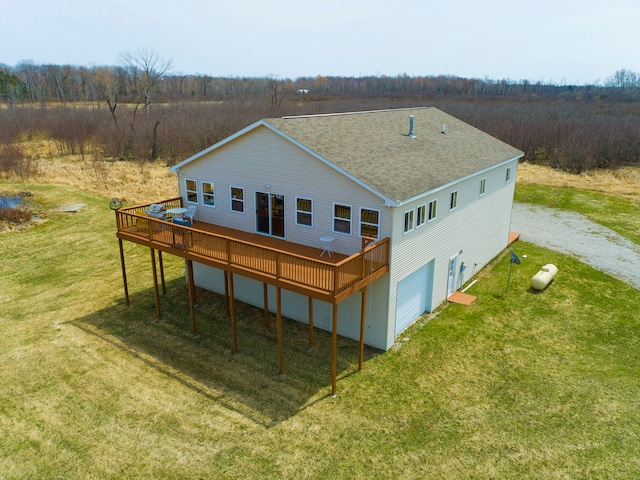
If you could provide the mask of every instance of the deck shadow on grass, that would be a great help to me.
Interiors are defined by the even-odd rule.
[[[299,322],[283,318],[283,337],[285,373],[279,374],[275,315],[271,315],[270,330],[264,327],[264,310],[236,301],[236,318],[238,353],[233,355],[230,320],[225,316],[224,296],[197,288],[196,324],[198,333],[192,336],[187,287],[182,277],[167,283],[167,294],[160,297],[162,320],[156,320],[153,288],[130,296],[130,307],[126,306],[123,300],[112,306],[69,323],[95,336],[213,401],[244,416],[257,424],[270,427],[327,398],[331,391],[331,333],[314,328],[314,348],[308,349],[308,326]],[[338,395],[340,395],[341,381],[358,369],[358,342],[338,336]],[[379,354],[378,350],[365,346],[365,361]]]

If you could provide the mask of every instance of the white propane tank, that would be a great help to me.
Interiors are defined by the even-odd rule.
[[[553,279],[556,274],[558,270],[556,266],[552,264],[547,264],[542,267],[531,279],[531,287],[536,290],[540,291],[545,289]]]

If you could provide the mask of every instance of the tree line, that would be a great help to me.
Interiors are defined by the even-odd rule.
[[[94,159],[147,161],[161,159],[171,165],[211,145],[260,118],[277,116],[420,106],[434,106],[524,151],[526,160],[577,172],[595,168],[611,168],[640,164],[640,75],[626,70],[618,71],[602,85],[557,85],[519,81],[461,78],[448,76],[314,77],[294,79],[258,78],[222,78],[203,75],[180,75],[170,73],[171,65],[153,52],[139,50],[122,54],[120,66],[96,67],[41,65],[24,62],[14,67],[0,65],[0,96],[5,104],[0,110],[0,171],[22,172],[30,166],[24,148],[24,141],[41,134],[55,142],[60,152]]]
[[[533,82],[526,80],[465,78],[445,75],[431,76],[411,76],[404,74],[392,76],[336,77],[329,76],[301,77],[294,79],[280,79],[276,77],[215,77],[208,75],[171,73],[171,62],[163,59],[156,52],[140,48],[120,54],[120,65],[110,66],[38,65],[28,61],[24,61],[12,67],[0,63],[0,97],[8,106],[30,104],[37,104],[44,108],[51,104],[85,103],[98,106],[119,97],[122,102],[133,102],[140,95],[154,93],[156,103],[199,101],[223,101],[269,97],[273,103],[280,103],[284,97],[293,93],[305,92],[315,96],[345,96],[361,98],[399,97],[412,98],[450,96],[487,97],[559,96],[572,99],[605,99],[619,101],[634,101],[640,99],[640,74],[624,69],[619,70],[603,82],[590,85],[555,84],[542,81]]]

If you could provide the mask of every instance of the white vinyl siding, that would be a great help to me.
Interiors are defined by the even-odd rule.
[[[392,234],[389,299],[389,323],[395,327],[389,331],[388,343],[390,347],[395,341],[396,328],[403,328],[396,325],[397,290],[398,283],[422,266],[434,260],[431,308],[434,309],[446,299],[448,276],[449,259],[459,253],[458,264],[463,261],[467,267],[464,278],[467,282],[507,246],[510,226],[511,205],[515,182],[504,183],[504,165],[484,173],[480,176],[473,176],[453,186],[448,192],[457,191],[457,208],[452,211],[440,211],[428,228],[417,229],[410,235],[403,235],[405,214],[412,205],[414,210],[426,202],[436,200],[436,192],[431,198],[421,199],[394,210],[395,220]],[[485,195],[478,197],[478,187],[481,178],[487,180],[485,185],[501,185],[497,190],[487,189]]]
[[[285,206],[285,223],[287,241],[322,248],[320,237],[333,234],[333,203],[352,205],[352,221],[357,221],[361,207],[380,210],[379,239],[389,237],[391,233],[391,223],[392,209],[385,207],[382,199],[307,153],[297,146],[266,128],[260,127],[182,167],[183,176],[209,181],[215,178],[216,196],[216,208],[199,210],[198,217],[200,221],[213,223],[249,232],[255,232],[255,198],[247,192],[260,191],[276,192],[292,199],[299,198],[313,199],[313,228],[296,223],[296,206],[292,200]],[[332,251],[349,255],[361,250],[361,241],[357,229],[354,235],[333,235]],[[231,210],[230,186],[244,187],[245,215],[239,215]],[[352,232],[360,226],[352,223]]]

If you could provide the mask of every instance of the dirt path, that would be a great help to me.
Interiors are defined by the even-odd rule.
[[[640,246],[621,236],[615,232],[591,221],[579,213],[563,211],[534,205],[514,203],[513,209],[511,231],[520,232],[522,240],[573,255],[585,263],[595,268],[623,281],[640,290]]]

